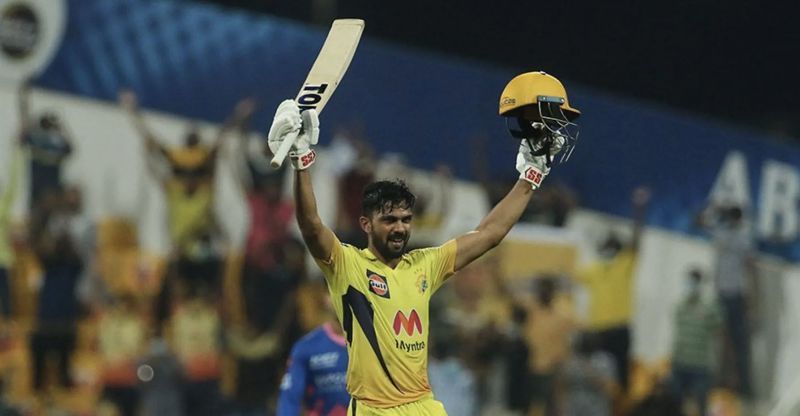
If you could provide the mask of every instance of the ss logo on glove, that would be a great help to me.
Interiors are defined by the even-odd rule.
[[[543,177],[542,173],[532,168],[528,168],[525,174],[526,178],[533,183],[538,186],[540,185],[543,179]]]

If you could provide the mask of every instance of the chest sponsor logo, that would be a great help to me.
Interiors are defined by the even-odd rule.
[[[411,337],[416,332],[422,335],[422,325],[421,320],[416,310],[412,309],[409,315],[407,315],[402,311],[397,311],[393,323],[393,329],[396,335],[400,335],[401,332],[404,332]]]
[[[381,297],[386,298],[390,298],[390,294],[387,279],[383,276],[369,270],[367,270],[367,275],[369,287],[369,291]]]

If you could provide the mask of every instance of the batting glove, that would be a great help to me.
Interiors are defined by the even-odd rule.
[[[541,146],[541,142],[533,144],[534,148],[532,149],[529,140],[521,140],[521,142],[516,160],[516,168],[520,174],[519,178],[530,183],[533,190],[538,189],[550,170],[548,155],[542,155],[536,156],[532,154],[540,149],[536,146]],[[555,134],[551,143],[549,154],[550,161],[561,149],[566,141],[562,135]]]
[[[299,132],[302,126],[302,119],[296,103],[292,100],[284,100],[278,107],[268,134],[268,145],[272,153],[276,154],[281,144],[290,136],[295,133]]]
[[[316,153],[310,146],[317,145],[319,136],[319,120],[318,115],[315,109],[310,109],[301,113],[302,123],[302,130],[300,134],[297,138],[289,155],[293,166],[297,170],[302,170],[306,169],[314,163],[316,159]]]
[[[288,156],[291,160],[294,168],[298,170],[306,169],[313,164],[316,158],[316,153],[310,146],[317,144],[319,133],[319,120],[315,110],[308,110],[302,113],[294,100],[286,99],[278,107],[268,134],[268,145],[273,154],[277,152],[283,142],[297,135]]]

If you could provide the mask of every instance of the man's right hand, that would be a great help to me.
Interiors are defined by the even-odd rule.
[[[286,139],[298,133],[289,154],[293,167],[297,170],[304,170],[313,164],[316,158],[316,154],[312,147],[317,144],[319,135],[319,120],[315,110],[307,110],[301,114],[299,108],[293,100],[285,100],[279,105],[268,134],[268,145],[274,155]]]

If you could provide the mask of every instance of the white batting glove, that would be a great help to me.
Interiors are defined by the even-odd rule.
[[[294,133],[299,132],[302,126],[302,119],[297,105],[294,100],[289,99],[283,101],[278,107],[268,134],[268,145],[272,153],[276,154],[280,146],[288,136]]]
[[[318,115],[315,109],[310,109],[301,113],[302,123],[302,132],[297,138],[289,154],[293,167],[297,170],[302,170],[306,169],[314,163],[316,159],[316,152],[311,148],[318,143],[319,133],[319,120]]]
[[[533,190],[538,189],[550,170],[547,161],[547,155],[534,156],[527,140],[521,140],[521,142],[516,160],[516,168],[520,174],[519,178],[530,183]],[[563,136],[556,134],[553,139],[549,153],[551,160],[561,149],[567,140]]]

